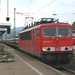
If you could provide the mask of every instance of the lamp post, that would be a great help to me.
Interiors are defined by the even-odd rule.
[[[16,15],[15,17],[16,8],[14,8],[14,42],[15,44],[16,32]]]
[[[16,8],[14,8],[14,42],[15,44],[16,32],[16,14],[22,14],[20,15],[26,14],[30,14],[28,13],[24,13],[16,12]],[[28,16],[30,15],[26,15],[24,16]]]
[[[6,21],[9,21],[10,20],[9,15],[9,0],[7,0],[7,14]]]

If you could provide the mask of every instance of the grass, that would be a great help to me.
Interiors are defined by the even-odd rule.
[[[11,54],[9,51],[5,50],[2,52],[0,52],[0,57],[2,55],[6,55],[10,56]]]

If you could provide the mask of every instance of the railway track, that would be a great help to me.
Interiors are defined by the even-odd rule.
[[[65,67],[61,68],[63,69],[57,69],[59,70],[67,75],[75,75],[75,71]]]
[[[60,70],[59,68],[59,70],[67,75],[75,75],[75,70],[73,70],[72,66],[74,64],[75,64],[74,60],[70,62],[73,62],[69,64],[73,64],[69,67],[67,68],[68,67],[64,67]],[[75,59],[75,52],[73,55],[73,59]],[[72,69],[69,68],[71,67]]]

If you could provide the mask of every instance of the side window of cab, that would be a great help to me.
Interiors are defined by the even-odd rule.
[[[36,37],[39,37],[40,32],[38,27],[36,30],[35,28],[36,33]]]

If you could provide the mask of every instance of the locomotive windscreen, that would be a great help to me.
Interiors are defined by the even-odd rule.
[[[43,31],[43,35],[46,36],[56,36],[56,28],[44,28]]]
[[[70,28],[65,27],[67,28],[59,27],[61,28],[57,27],[56,28],[54,27],[50,28],[52,27],[48,28],[50,27],[45,27],[47,28],[43,28],[43,35],[46,36],[70,36]]]

